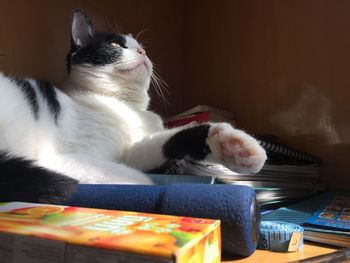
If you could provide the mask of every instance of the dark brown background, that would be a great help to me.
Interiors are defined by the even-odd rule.
[[[152,108],[165,117],[198,104],[209,104],[233,111],[239,126],[251,131],[276,134],[285,143],[320,156],[324,159],[322,174],[325,182],[332,187],[350,187],[349,171],[350,143],[349,99],[350,89],[350,0],[263,0],[173,1],[152,0],[148,1],[80,1],[76,0],[66,1],[0,1],[0,54],[0,69],[6,72],[48,79],[58,85],[65,77],[65,56],[70,44],[70,23],[73,10],[79,8],[88,14],[98,29],[116,29],[118,23],[120,32],[130,32],[136,35],[141,29],[148,29],[140,37],[161,75],[169,85],[168,103],[167,107],[156,95],[152,101]]]

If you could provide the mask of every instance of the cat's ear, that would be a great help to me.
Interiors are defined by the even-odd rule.
[[[90,19],[82,12],[78,10],[76,10],[73,15],[72,26],[72,39],[75,46],[82,47],[87,45],[91,40],[93,36],[94,32]]]

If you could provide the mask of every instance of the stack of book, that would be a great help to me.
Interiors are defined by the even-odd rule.
[[[185,125],[192,122],[196,122],[200,123],[207,122],[227,122],[233,124],[235,124],[234,120],[234,116],[232,112],[226,110],[220,109],[207,105],[198,105],[195,107],[190,109],[183,112],[167,118],[164,121],[165,126],[169,128],[177,127]]]
[[[164,165],[158,173],[207,176],[213,177],[217,183],[236,184],[251,186],[256,190],[258,202],[262,208],[274,208],[298,201],[314,195],[324,190],[324,188],[319,181],[319,171],[321,163],[321,159],[316,156],[303,152],[283,144],[274,141],[272,136],[263,136],[255,134],[250,134],[258,140],[267,153],[268,159],[261,171],[257,174],[238,174],[218,164],[199,163],[192,160],[173,160]],[[194,108],[172,117],[165,120],[165,126],[169,128],[186,124],[193,121],[201,122],[214,121],[224,121],[234,123],[233,116],[227,111],[204,105],[200,105]],[[203,116],[202,111],[209,117],[201,120],[195,116]],[[214,112],[216,117],[210,119]],[[221,120],[217,115],[223,114]],[[191,116],[189,119],[185,116]]]

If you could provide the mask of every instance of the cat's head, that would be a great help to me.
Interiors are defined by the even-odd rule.
[[[107,79],[113,80],[117,83],[130,83],[148,88],[153,71],[152,64],[144,49],[138,41],[130,35],[126,35],[113,33],[97,32],[94,29],[88,17],[82,12],[78,10],[74,12],[72,23],[72,44],[71,49],[67,56],[67,67],[69,72],[77,71],[84,72],[104,81]]]

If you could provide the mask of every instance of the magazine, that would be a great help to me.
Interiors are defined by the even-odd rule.
[[[350,230],[350,193],[344,193],[342,194],[335,194],[333,195],[323,203],[317,211],[313,213],[311,217],[304,222],[312,225],[322,226],[321,227],[337,229],[344,230]]]
[[[290,206],[284,207],[262,215],[262,220],[274,221],[278,220],[301,225],[304,229],[304,238],[305,240],[343,247],[350,247],[350,234],[348,214],[350,203],[350,192],[327,192],[304,201]]]

